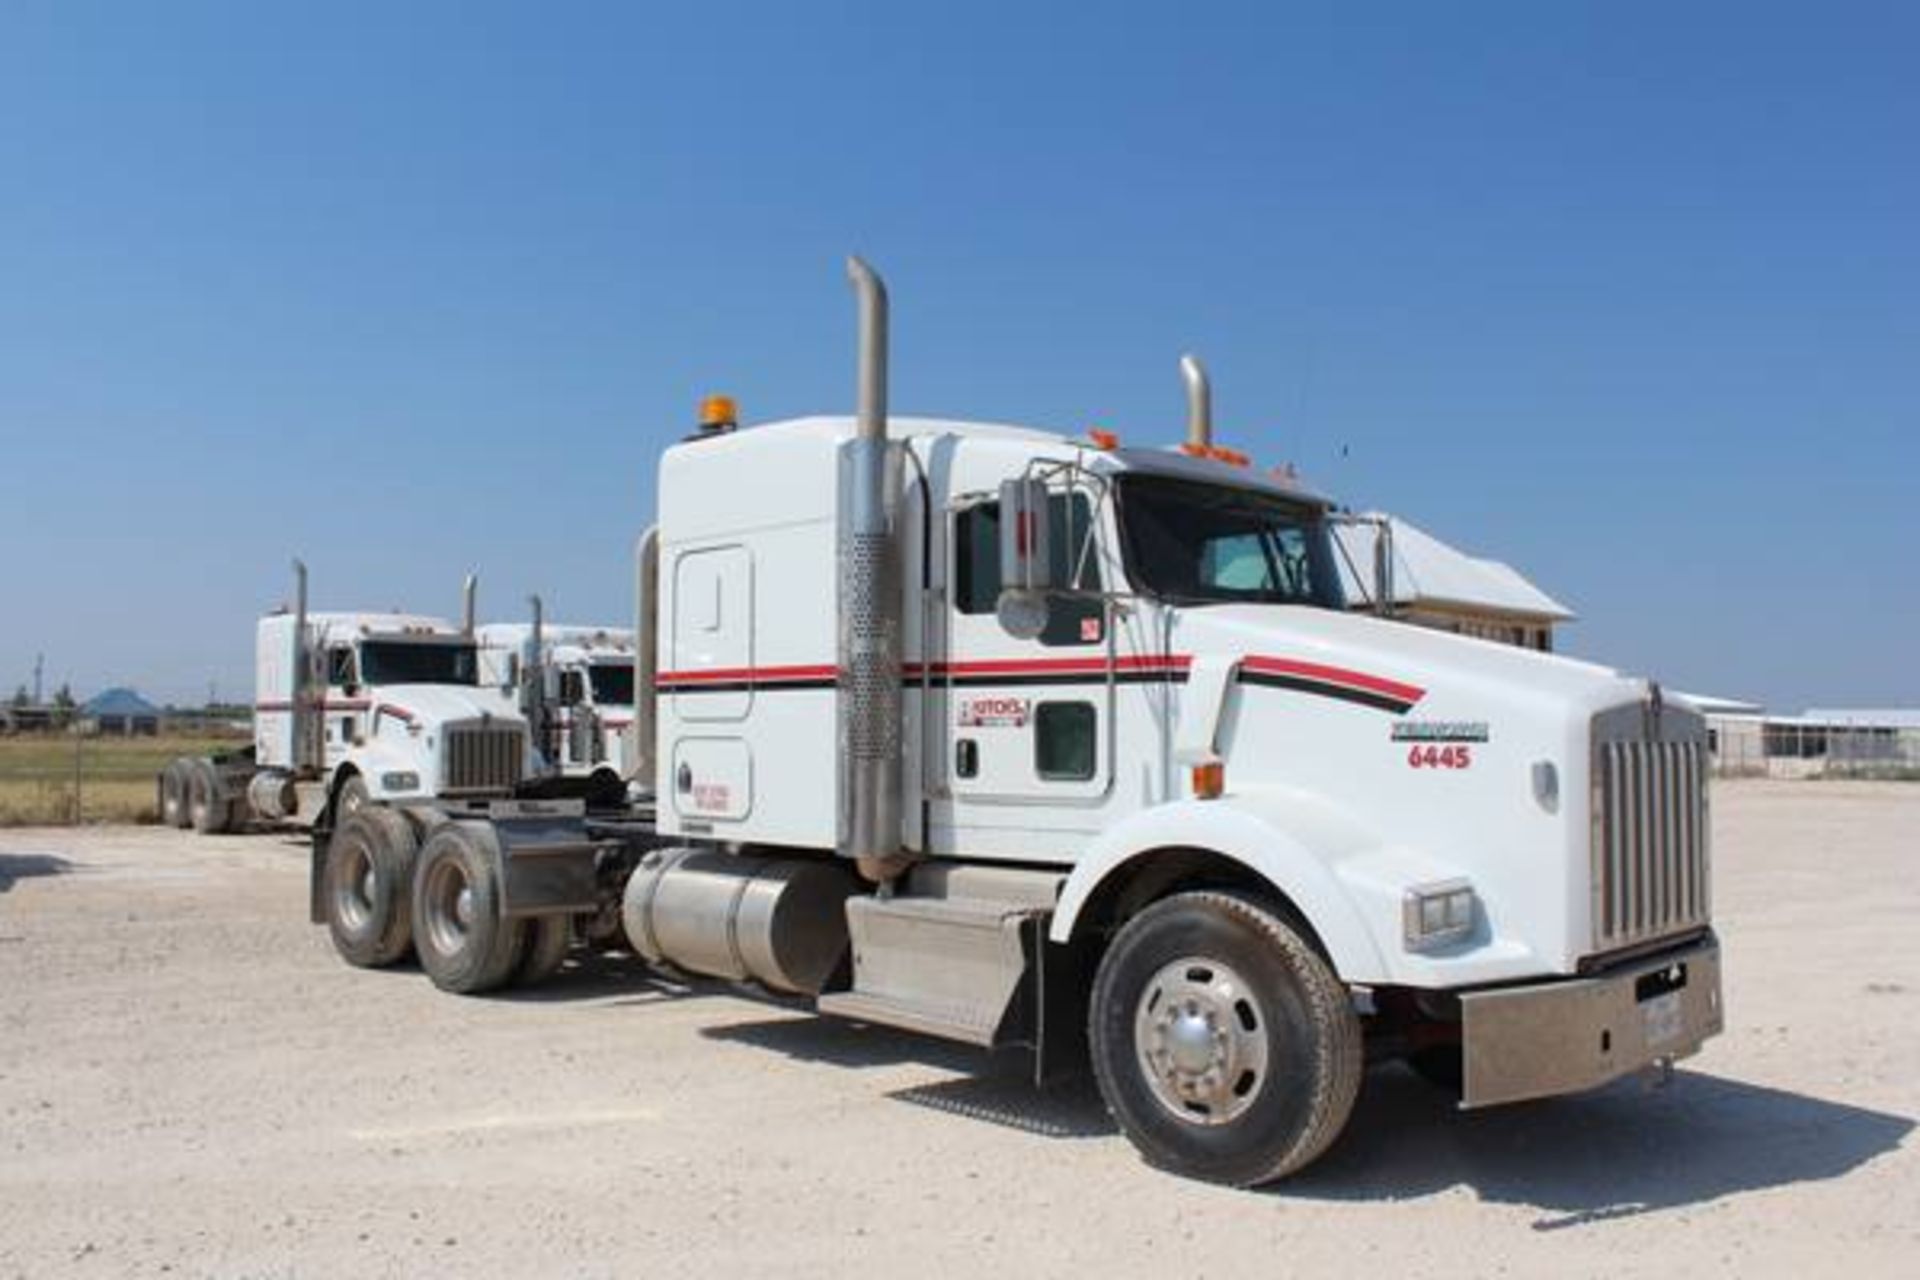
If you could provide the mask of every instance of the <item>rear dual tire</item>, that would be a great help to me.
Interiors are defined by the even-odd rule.
[[[183,761],[187,820],[193,830],[200,834],[215,834],[227,831],[232,824],[234,802],[228,795],[217,770],[210,760],[196,758]]]
[[[413,936],[420,962],[437,988],[461,994],[481,994],[507,986],[532,986],[553,975],[564,961],[572,942],[571,918],[567,914],[509,919],[501,914],[500,852],[494,831],[484,823],[457,821],[437,826],[420,849],[412,899]]]
[[[189,761],[183,758],[174,758],[162,770],[158,781],[160,822],[165,826],[184,830],[191,826],[187,800]]]
[[[1180,893],[1147,907],[1119,930],[1102,960],[1092,991],[1089,1031],[1095,1075],[1104,1101],[1122,1129],[1150,1163],[1184,1176],[1238,1186],[1255,1186],[1294,1174],[1323,1153],[1343,1129],[1356,1098],[1363,1066],[1362,1035],[1346,987],[1300,929],[1269,906],[1228,892]]]
[[[328,849],[324,892],[328,925],[335,949],[349,964],[364,968],[382,968],[402,960],[411,950],[414,867],[419,844],[413,826],[400,812],[370,805],[345,818],[334,831]]]

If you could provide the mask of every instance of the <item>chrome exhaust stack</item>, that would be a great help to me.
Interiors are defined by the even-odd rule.
[[[638,542],[635,555],[635,709],[628,731],[625,774],[628,781],[638,781],[651,792],[655,787],[655,760],[657,711],[659,530],[655,525],[644,532]]]
[[[320,770],[322,763],[316,731],[321,724],[312,707],[313,656],[308,640],[308,571],[302,559],[296,558],[292,562],[295,578],[295,596],[290,713],[292,721],[292,758],[295,771]]]
[[[462,598],[461,634],[470,640],[476,632],[477,583],[477,575],[469,572],[463,581]]]
[[[1198,358],[1190,353],[1180,358],[1180,371],[1185,384],[1188,407],[1186,444],[1190,449],[1205,450],[1212,445],[1212,422],[1210,384],[1206,370]]]
[[[863,875],[877,882],[889,879],[905,867],[902,854],[901,617],[901,556],[896,527],[902,482],[902,459],[887,437],[888,303],[884,284],[873,268],[857,257],[849,257],[846,268],[858,300],[859,327],[857,420],[854,438],[841,448],[839,485],[837,709],[839,757],[838,853],[855,861]]]

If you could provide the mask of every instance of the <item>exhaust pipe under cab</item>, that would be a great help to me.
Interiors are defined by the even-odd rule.
[[[858,410],[855,437],[843,446],[840,460],[837,672],[839,854],[855,861],[863,876],[880,883],[900,874],[908,862],[902,851],[901,622],[901,557],[897,526],[904,463],[887,438],[888,307],[885,286],[876,272],[856,256],[846,264],[859,304]]]

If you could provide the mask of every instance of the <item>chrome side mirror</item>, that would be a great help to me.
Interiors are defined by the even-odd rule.
[[[1047,593],[1059,586],[1052,579],[1053,561],[1050,545],[1049,497],[1046,483],[1035,478],[1004,480],[1000,487],[999,554],[1002,586],[995,608],[1001,627],[1016,639],[1035,639],[1046,627],[1049,609]]]

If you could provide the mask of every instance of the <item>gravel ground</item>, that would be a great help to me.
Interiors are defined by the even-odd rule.
[[[716,987],[671,985],[615,960],[571,969],[549,987],[520,997],[465,1000],[437,994],[417,971],[355,972],[305,920],[305,850],[282,837],[207,838],[136,828],[0,831],[0,1275],[513,1275],[776,1274],[1173,1276],[1378,1272],[1383,1275],[1912,1274],[1920,1236],[1920,1156],[1910,1135],[1920,1108],[1920,785],[1752,782],[1715,790],[1718,916],[1726,951],[1729,1030],[1659,1092],[1630,1082],[1584,1097],[1463,1116],[1397,1066],[1372,1072],[1346,1137],[1318,1166],[1276,1190],[1245,1194],[1182,1182],[1143,1167],[1085,1085],[1037,1094],[1022,1081],[1022,1063],[814,1017]]]

